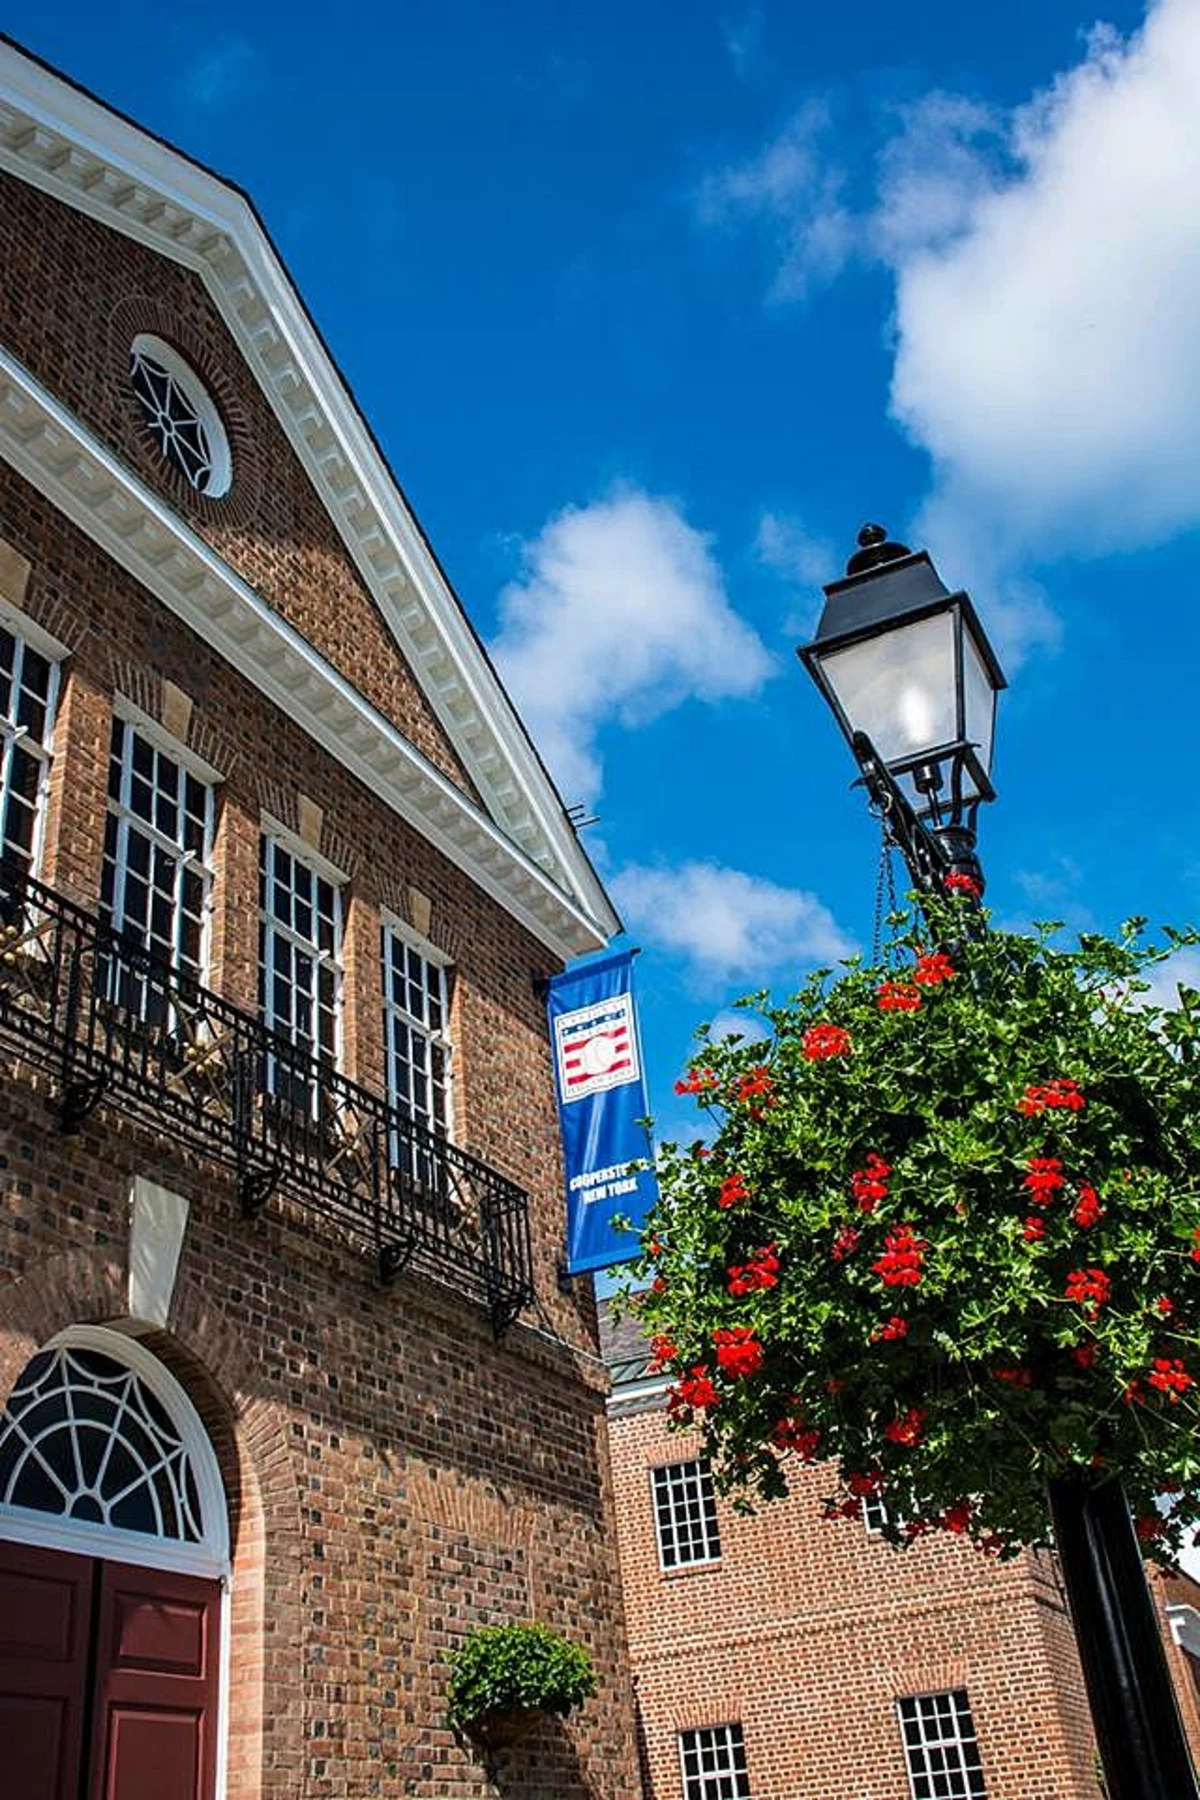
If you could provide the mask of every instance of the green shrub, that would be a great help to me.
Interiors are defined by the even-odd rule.
[[[450,1656],[449,1713],[451,1723],[466,1730],[491,1715],[520,1708],[564,1715],[595,1693],[596,1677],[588,1652],[542,1624],[524,1623],[476,1628]]]

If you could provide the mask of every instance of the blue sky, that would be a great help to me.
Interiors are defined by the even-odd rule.
[[[786,992],[813,962],[870,943],[878,844],[836,729],[793,656],[865,518],[932,550],[944,577],[975,595],[1011,676],[998,727],[998,803],[983,816],[982,851],[998,916],[1110,927],[1131,911],[1183,923],[1200,915],[1194,722],[1200,484],[1200,3],[1106,4],[1101,21],[1078,0],[811,7],[779,4],[435,5],[104,9],[9,0],[6,29],[94,91],[249,189],[479,630],[492,646],[565,794],[601,816],[586,838],[641,947],[640,995],[654,1107],[668,1136],[685,1123],[671,1088],[695,1024],[761,984]]]

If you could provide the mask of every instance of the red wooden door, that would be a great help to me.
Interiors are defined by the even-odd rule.
[[[89,1673],[89,1632],[95,1564],[88,1558],[0,1542],[0,1788],[8,1800],[76,1800],[79,1791],[80,1763]]]
[[[210,1800],[215,1791],[220,1583],[156,1570],[104,1563],[98,1606],[89,1800]]]

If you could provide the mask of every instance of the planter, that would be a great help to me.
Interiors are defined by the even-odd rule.
[[[540,1709],[525,1707],[516,1707],[488,1714],[473,1722],[468,1729],[471,1736],[489,1749],[495,1750],[513,1745],[529,1734],[542,1715]]]

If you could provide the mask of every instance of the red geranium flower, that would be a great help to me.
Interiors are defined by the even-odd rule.
[[[1097,1345],[1091,1341],[1071,1347],[1069,1354],[1079,1367],[1088,1371],[1094,1365],[1097,1355]]]
[[[728,1292],[739,1297],[751,1292],[768,1289],[777,1284],[780,1260],[776,1252],[776,1244],[772,1243],[754,1252],[747,1264],[729,1268]]]
[[[754,1374],[763,1364],[765,1352],[752,1327],[735,1327],[714,1330],[713,1337],[718,1363],[723,1372],[733,1380]]]
[[[1065,1298],[1088,1309],[1090,1317],[1095,1318],[1103,1304],[1109,1299],[1111,1291],[1111,1280],[1102,1268],[1092,1267],[1085,1270],[1072,1271],[1068,1276],[1065,1289]]]
[[[886,981],[879,987],[877,1003],[880,1011],[896,1011],[911,1012],[919,1009],[921,1005],[920,989],[910,982]]]
[[[1143,1542],[1152,1541],[1161,1536],[1165,1528],[1165,1521],[1160,1515],[1141,1515],[1135,1522],[1135,1532],[1138,1539]]]
[[[754,1098],[761,1098],[768,1104],[772,1104],[774,1099],[772,1078],[766,1068],[760,1066],[743,1074],[740,1078],[734,1094],[739,1103]]]
[[[1157,1358],[1147,1378],[1150,1386],[1166,1394],[1171,1404],[1177,1404],[1180,1396],[1196,1385],[1181,1358]]]
[[[869,1152],[865,1166],[853,1172],[851,1179],[853,1196],[860,1210],[866,1213],[872,1212],[877,1202],[888,1196],[888,1178],[892,1171],[891,1166],[874,1152]]]
[[[827,1023],[823,1023],[811,1027],[805,1032],[802,1041],[802,1053],[808,1061],[823,1060],[849,1054],[852,1042],[850,1033],[843,1027]]]
[[[972,1516],[972,1507],[967,1501],[961,1501],[947,1508],[941,1516],[940,1522],[943,1528],[955,1534],[963,1534],[969,1530]]]
[[[1028,1174],[1024,1177],[1022,1185],[1029,1190],[1034,1204],[1040,1206],[1050,1205],[1054,1196],[1064,1185],[1061,1160],[1053,1157],[1032,1157],[1027,1160]]]
[[[889,1231],[886,1237],[884,1254],[872,1265],[872,1272],[879,1275],[884,1286],[915,1286],[920,1283],[923,1271],[922,1254],[927,1247],[925,1241],[914,1236],[911,1225],[900,1225]]]
[[[718,1405],[719,1394],[703,1363],[693,1366],[689,1373],[668,1390],[668,1409],[674,1411],[682,1407],[701,1409]]]
[[[1079,1226],[1086,1229],[1091,1227],[1100,1221],[1104,1215],[1096,1190],[1088,1184],[1081,1184],[1079,1188],[1079,1198],[1071,1216]]]
[[[1036,1216],[1030,1216],[1024,1220],[1022,1236],[1027,1242],[1039,1242],[1044,1239],[1046,1228],[1046,1220]]]
[[[847,1484],[851,1495],[857,1498],[868,1497],[878,1492],[882,1485],[882,1475],[878,1472],[870,1473],[853,1473],[849,1476]]]
[[[905,1414],[890,1421],[884,1428],[884,1436],[890,1441],[905,1447],[915,1447],[921,1442],[926,1414],[924,1410],[914,1407],[908,1409]]]
[[[847,1225],[841,1230],[835,1239],[831,1251],[832,1259],[840,1263],[855,1251],[860,1240],[861,1234],[855,1227]]]
[[[660,1374],[665,1366],[677,1360],[679,1353],[677,1346],[665,1335],[656,1335],[651,1340],[650,1346],[652,1354],[651,1372]]]
[[[884,1341],[897,1341],[907,1337],[909,1329],[908,1322],[899,1315],[893,1315],[890,1319],[873,1331],[871,1335],[871,1342]]]
[[[745,1186],[745,1176],[736,1171],[725,1178],[718,1193],[718,1206],[723,1209],[727,1209],[750,1198]]]
[[[1164,1316],[1170,1316],[1175,1310],[1174,1303],[1170,1297],[1164,1295],[1159,1297],[1155,1304],[1158,1312]]]
[[[921,985],[934,986],[953,978],[956,973],[948,955],[941,953],[929,953],[918,958],[913,973],[913,981]]]
[[[791,1451],[806,1461],[814,1459],[820,1439],[820,1431],[806,1426],[800,1417],[790,1416],[779,1421],[772,1430],[771,1439],[777,1449]]]
[[[677,1081],[675,1085],[676,1095],[695,1095],[717,1087],[717,1076],[711,1068],[703,1068],[694,1071],[689,1075]]]
[[[991,1373],[994,1379],[1025,1389],[1032,1387],[1034,1378],[1030,1370],[1020,1367],[1000,1367],[992,1369]]]
[[[969,875],[958,871],[952,871],[944,877],[943,886],[945,891],[953,893],[961,893],[978,898],[982,892],[979,882]]]

